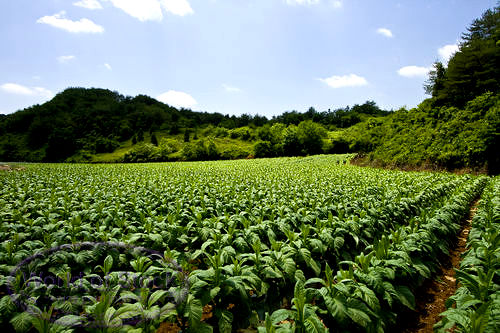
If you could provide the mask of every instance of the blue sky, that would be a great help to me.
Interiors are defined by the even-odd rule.
[[[304,111],[311,105],[320,111],[373,100],[383,108],[414,107],[426,97],[423,88],[429,68],[435,60],[444,60],[455,51],[461,35],[474,19],[496,4],[496,0],[420,0],[404,1],[362,0],[16,0],[0,0],[0,113],[10,113],[37,103],[43,103],[69,86],[108,88],[130,96],[145,94],[176,106],[184,106],[196,110],[229,114],[257,114],[271,116],[290,110]]]

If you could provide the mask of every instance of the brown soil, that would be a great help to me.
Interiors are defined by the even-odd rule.
[[[21,171],[26,169],[23,167],[13,167],[9,165],[0,165],[0,171]]]
[[[457,285],[455,277],[455,269],[459,268],[462,254],[466,251],[467,240],[471,227],[471,221],[477,209],[477,204],[478,200],[476,200],[471,207],[469,215],[464,221],[461,229],[458,235],[454,248],[450,250],[450,255],[442,263],[441,269],[438,273],[436,279],[427,281],[416,294],[416,314],[403,331],[405,333],[432,333],[434,325],[441,320],[440,314],[446,310],[445,303],[449,297],[453,295],[457,289]]]
[[[181,332],[181,330],[179,326],[175,323],[171,323],[166,322],[162,323],[156,332],[157,333],[176,333]]]

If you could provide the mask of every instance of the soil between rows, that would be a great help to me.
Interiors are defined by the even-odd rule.
[[[462,257],[467,248],[467,241],[469,233],[471,229],[471,222],[476,212],[479,198],[472,203],[468,217],[464,219],[454,247],[450,250],[450,254],[442,261],[440,270],[435,278],[426,282],[416,294],[416,313],[407,321],[407,325],[402,329],[402,333],[430,333],[434,332],[433,327],[441,318],[440,314],[446,310],[445,302],[455,293],[458,287],[455,276],[455,269],[459,268]]]

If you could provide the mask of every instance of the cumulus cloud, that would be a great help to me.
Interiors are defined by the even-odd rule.
[[[237,92],[241,92],[241,89],[237,87],[232,86],[225,84],[222,85],[224,89],[228,92],[236,93]]]
[[[412,66],[406,66],[404,67],[403,67],[398,70],[398,74],[404,77],[412,78],[417,77],[426,77],[431,69],[430,67]]]
[[[169,12],[175,15],[184,16],[190,14],[194,14],[194,12],[189,3],[187,0],[161,0],[161,4],[165,11]]]
[[[45,88],[41,87],[27,87],[19,84],[13,83],[5,83],[0,86],[0,89],[5,92],[11,94],[21,95],[28,96],[39,96],[49,98],[53,97],[53,93],[49,90]]]
[[[72,4],[75,6],[81,7],[92,10],[101,9],[103,8],[99,1],[95,0],[83,0],[75,2]]]
[[[312,5],[317,4],[321,1],[319,0],[285,0],[285,2],[289,5]],[[340,1],[336,1],[334,2],[338,2]]]
[[[107,63],[105,63],[104,66],[105,68],[111,71],[112,69],[111,65]]]
[[[322,79],[318,79],[321,81],[325,83],[329,86],[333,88],[352,87],[364,86],[368,84],[367,80],[363,77],[359,76],[355,74],[348,74],[350,75],[338,76],[332,76],[328,78]]]
[[[139,0],[141,1],[133,0],[106,0],[111,2],[115,7],[120,9],[129,15],[142,21],[146,21],[150,20],[157,21],[162,21],[163,16],[159,0]]]
[[[163,18],[163,14],[162,9],[172,14],[182,16],[195,13],[187,0],[103,0],[106,1],[110,1],[113,6],[122,10],[129,15],[142,21],[161,21]]]
[[[62,63],[66,63],[70,61],[75,59],[76,57],[73,55],[69,55],[65,56],[61,56],[57,57],[58,62]]]
[[[100,33],[104,32],[104,28],[90,20],[85,18],[80,19],[79,21],[73,21],[69,19],[65,18],[66,14],[65,10],[51,16],[45,16],[37,20],[37,23],[46,24],[61,29],[65,30],[72,33]]]
[[[159,95],[156,99],[162,102],[171,106],[178,107],[191,108],[197,105],[197,101],[190,95],[184,92],[175,91],[171,90]]]
[[[448,63],[448,62],[451,58],[459,49],[458,45],[456,44],[448,44],[450,45],[446,45],[438,49],[438,53],[440,58],[444,63]]]
[[[377,33],[384,36],[388,38],[392,38],[393,36],[392,31],[386,28],[379,28],[378,30],[377,28]]]

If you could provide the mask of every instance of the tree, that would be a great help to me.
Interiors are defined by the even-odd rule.
[[[184,142],[189,142],[190,140],[190,135],[189,130],[186,129],[184,132]]]
[[[144,133],[142,129],[143,128],[140,128],[137,134],[137,138],[136,138],[138,142],[140,142],[144,141]]]
[[[270,157],[273,155],[272,152],[272,147],[271,142],[267,141],[259,141],[254,144],[254,156],[258,158],[266,157]]]
[[[460,44],[459,49],[450,60],[446,69],[438,65],[431,71],[428,84],[424,86],[427,92],[432,94],[435,104],[439,105],[454,106],[461,108],[469,101],[487,92],[500,92],[500,43],[500,7],[487,10],[480,18],[475,20],[462,36],[463,40]]]
[[[425,92],[433,97],[437,97],[439,92],[443,90],[446,72],[446,68],[444,66],[440,61],[436,61],[433,65],[433,69],[429,73],[429,78],[424,86]]]
[[[297,156],[302,154],[301,144],[299,139],[298,130],[297,126],[293,125],[289,125],[283,132],[283,148],[285,156]]]
[[[75,140],[73,132],[71,128],[67,127],[68,128],[56,128],[52,133],[48,139],[48,145],[46,151],[46,160],[52,162],[62,161],[66,158],[74,154],[77,144]]]
[[[158,141],[156,135],[153,133],[151,136],[151,144],[156,145],[154,146],[158,146]]]
[[[320,125],[309,120],[301,122],[298,126],[298,137],[302,147],[304,154],[317,154],[322,152],[323,146],[323,139],[326,135],[325,129]]]

